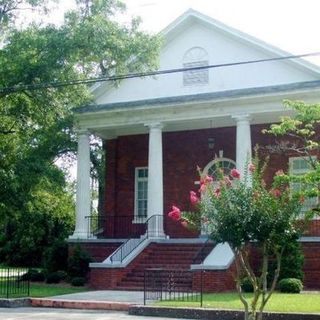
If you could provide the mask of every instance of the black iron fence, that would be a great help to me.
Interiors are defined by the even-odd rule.
[[[24,268],[0,268],[0,297],[5,298],[20,297],[25,296],[29,296],[30,292],[30,283],[28,275],[28,269]]]
[[[196,302],[202,307],[203,302],[202,271],[200,275],[200,280],[195,286],[194,279],[194,272],[187,270],[170,270],[159,268],[152,269],[146,269],[144,273],[144,304],[151,300],[167,301]]]

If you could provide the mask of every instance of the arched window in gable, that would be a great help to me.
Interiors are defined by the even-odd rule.
[[[199,47],[193,47],[186,52],[183,58],[183,67],[186,68],[205,67],[209,65],[209,60],[208,53],[203,48]],[[186,86],[199,85],[208,84],[209,80],[209,72],[208,68],[202,68],[204,69],[187,70],[183,72],[183,85]]]

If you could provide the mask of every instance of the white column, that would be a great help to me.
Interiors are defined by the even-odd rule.
[[[161,216],[158,218],[149,220],[148,229],[152,235],[156,237],[160,237],[164,236],[163,225],[163,166],[162,143],[162,129],[163,127],[161,123],[153,123],[145,125],[149,128],[149,145],[148,168],[148,209],[147,211],[148,219],[155,215]]]
[[[246,170],[247,172],[247,165],[251,162],[252,154],[251,150],[252,146],[251,141],[250,116],[246,114],[242,115],[232,116],[236,121],[236,162],[237,168],[241,173],[242,178]],[[250,179],[248,179],[248,183],[250,183]]]
[[[85,218],[90,215],[91,209],[91,202],[90,179],[90,149],[89,134],[87,130],[82,130],[77,132],[78,134],[78,143],[77,166],[77,180],[76,203],[76,223],[75,230],[72,236],[70,236],[70,239],[86,239],[88,236],[89,228],[88,219]]]

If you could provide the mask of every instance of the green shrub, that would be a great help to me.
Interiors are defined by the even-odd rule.
[[[53,272],[48,274],[46,279],[46,283],[49,284],[59,283],[61,279],[60,278],[59,274],[57,272]]]
[[[45,280],[45,276],[43,271],[40,271],[36,269],[29,269],[27,273],[26,273],[22,276],[22,280],[30,280],[32,282],[43,282]]]
[[[279,277],[279,280],[289,278],[293,278],[300,279],[302,282],[304,277],[303,270],[304,258],[301,243],[294,239],[287,243],[281,259],[281,265]],[[276,264],[274,260],[270,265],[268,276],[268,284],[270,285],[273,279],[274,275],[274,271],[276,268]]]
[[[253,286],[249,279],[250,278],[244,278],[241,283],[241,287],[244,292],[253,292]]]
[[[86,279],[83,277],[75,277],[71,280],[71,284],[74,286],[84,286],[86,282]]]
[[[68,273],[70,277],[70,278],[79,277],[86,277],[87,274],[89,270],[89,263],[91,262],[91,258],[87,251],[83,250],[80,245],[77,244],[74,249],[73,254],[69,257],[68,262]]]
[[[280,291],[280,292],[287,293],[300,293],[300,292],[303,288],[303,286],[301,280],[294,278],[287,278],[280,280],[280,282],[278,283],[278,287]]]
[[[67,272],[62,270],[59,270],[55,272],[59,275],[60,279],[61,280],[63,281],[67,279],[68,277],[68,276]]]
[[[67,264],[68,258],[68,245],[66,241],[58,239],[59,240],[54,241],[52,245],[45,251],[44,258],[44,267],[50,272],[55,272],[61,270],[62,270],[66,271],[68,266]]]

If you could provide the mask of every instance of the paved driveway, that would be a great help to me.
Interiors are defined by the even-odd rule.
[[[64,309],[42,308],[14,308],[10,309],[6,308],[0,308],[0,320],[64,320],[131,320],[154,320],[156,319],[167,320],[170,318],[156,318],[152,317],[132,316],[124,312],[106,311],[90,311],[84,310]]]

